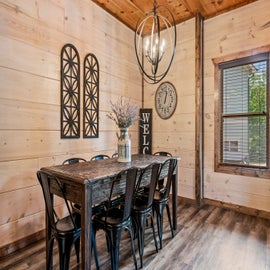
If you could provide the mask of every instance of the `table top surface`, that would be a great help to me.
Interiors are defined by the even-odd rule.
[[[62,177],[68,180],[69,179],[78,183],[85,184],[90,182],[94,182],[99,179],[114,176],[122,170],[128,169],[132,167],[144,168],[154,162],[161,163],[172,157],[149,155],[137,154],[132,156],[131,162],[122,163],[117,161],[117,158],[113,158],[101,160],[96,160],[71,164],[50,166],[51,167],[45,167],[41,169],[53,174],[58,177]],[[172,158],[180,159],[176,157]]]

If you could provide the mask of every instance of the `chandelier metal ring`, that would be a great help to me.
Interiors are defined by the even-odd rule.
[[[140,70],[144,76],[144,78],[148,83],[155,84],[161,81],[167,74],[171,66],[174,56],[176,48],[176,29],[174,17],[169,9],[162,5],[157,6],[154,0],[154,8],[144,14],[144,18],[138,19],[134,37],[135,51]],[[161,15],[162,10],[165,15]]]

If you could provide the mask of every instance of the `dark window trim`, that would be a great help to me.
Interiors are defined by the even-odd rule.
[[[268,74],[270,74],[270,46],[266,46],[261,48],[257,50],[252,50],[220,58],[213,59],[215,66],[215,130],[215,141],[214,166],[215,172],[218,172],[232,174],[255,177],[265,178],[270,179],[270,136],[269,117],[270,119],[270,76],[268,76],[267,106],[268,110],[266,117],[268,134],[267,147],[267,167],[263,168],[254,166],[252,167],[244,164],[239,165],[226,163],[226,164],[220,162],[220,158],[222,153],[221,146],[221,131],[222,119],[221,115],[222,109],[222,91],[220,91],[220,82],[222,82],[221,77],[220,67],[225,68],[239,65],[246,64],[248,59],[249,63],[265,60],[265,58],[268,58]],[[230,115],[225,116],[230,118]],[[252,114],[246,114],[249,116]]]

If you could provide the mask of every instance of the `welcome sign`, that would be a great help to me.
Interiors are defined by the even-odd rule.
[[[152,109],[140,109],[139,131],[139,153],[142,154],[152,154]]]

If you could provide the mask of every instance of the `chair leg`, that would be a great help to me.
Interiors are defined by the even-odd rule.
[[[119,250],[121,234],[122,231],[120,230],[116,230],[118,231],[107,231],[106,234],[108,234],[108,239],[110,243],[110,250],[111,262],[111,266],[112,270],[118,270],[119,258]]]
[[[138,269],[136,256],[135,253],[134,239],[133,241],[134,237],[132,228],[128,228],[127,230],[128,230],[130,236],[131,244],[133,258],[135,267],[135,270],[136,270]]]
[[[75,250],[77,259],[77,263],[81,262],[80,261],[80,253],[79,255],[80,251],[80,237],[77,237],[79,238],[75,241],[74,246],[75,244]]]
[[[157,243],[155,232],[153,218],[152,214],[150,217],[151,219],[151,223],[153,236],[155,244],[156,252],[158,252],[158,248]]]
[[[92,241],[91,245],[92,245],[91,247],[94,253],[94,257],[96,266],[96,269],[98,270],[100,269],[99,264],[97,251],[96,242],[96,236],[95,238],[96,233],[94,230],[92,233]]]
[[[143,261],[144,247],[145,229],[146,225],[147,217],[146,215],[139,215],[139,218],[138,216],[136,217],[138,230],[137,228],[138,245],[140,258],[140,268],[143,268]],[[150,215],[153,235],[156,249],[157,253],[158,252],[157,241],[156,241],[154,225],[153,220],[153,218],[151,214],[148,214],[149,217]]]
[[[167,204],[166,203],[166,207],[169,223],[172,235],[172,239],[174,236],[174,231],[172,225],[170,211],[169,205]]]
[[[164,207],[163,204],[158,204],[154,206],[156,207],[155,208],[157,217],[156,216],[157,221],[158,233],[160,245],[160,249],[162,249],[162,242],[163,226],[163,211]]]
[[[143,268],[143,263],[144,245],[144,233],[146,222],[146,216],[144,215],[140,215],[140,217],[138,217],[138,232],[137,230],[138,238],[138,244],[140,259],[140,268]]]
[[[73,243],[73,239],[58,239],[59,257],[60,270],[68,270],[69,268],[69,264],[71,249]]]
[[[54,238],[50,238],[52,239],[47,240],[48,242],[46,257],[46,268],[47,270],[51,270],[52,268],[53,262],[52,258],[53,259],[52,253],[53,253]]]
[[[108,237],[106,233],[106,241],[107,247],[107,251],[110,252],[110,247],[111,249],[110,244],[110,239],[109,241]]]
[[[108,252],[110,253],[111,268],[112,266],[113,268],[114,262],[114,258],[111,252],[113,251],[111,251],[114,247],[112,245],[112,234],[114,234],[110,231],[105,231],[105,235],[106,239]]]

